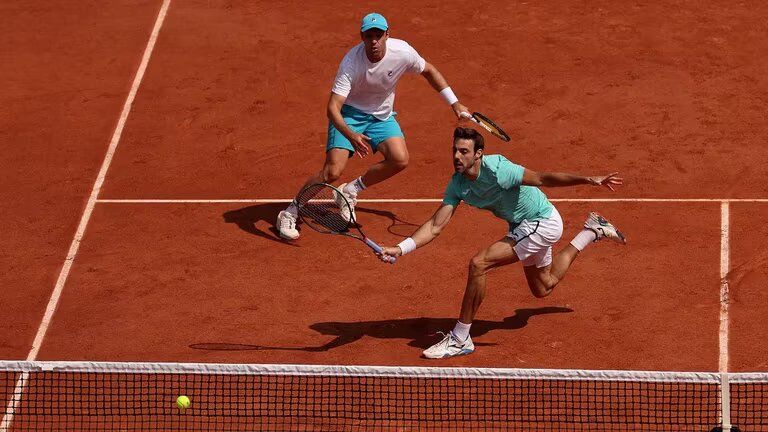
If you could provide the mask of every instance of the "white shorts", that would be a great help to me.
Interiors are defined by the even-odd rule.
[[[518,225],[515,229],[508,233],[508,237],[513,238],[516,242],[514,249],[519,259],[525,267],[534,265],[538,268],[546,267],[552,263],[552,247],[561,238],[563,231],[563,221],[557,209],[553,207],[551,215],[545,219],[529,221],[525,220]]]

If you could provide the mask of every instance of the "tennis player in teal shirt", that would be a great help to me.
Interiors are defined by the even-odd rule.
[[[389,257],[405,255],[435,239],[450,220],[461,200],[476,208],[488,210],[509,223],[509,232],[505,237],[481,251],[471,259],[467,284],[458,321],[453,329],[442,340],[423,352],[426,358],[445,358],[473,353],[475,347],[470,336],[471,324],[485,296],[486,274],[493,268],[521,261],[529,287],[536,297],[546,297],[562,279],[570,266],[582,250],[592,243],[605,238],[625,244],[625,237],[606,219],[594,212],[590,213],[581,232],[562,250],[553,257],[552,247],[562,237],[563,221],[557,210],[538,187],[549,187],[587,185],[607,187],[612,190],[624,181],[615,174],[589,177],[563,173],[536,172],[513,163],[501,155],[484,155],[484,138],[474,128],[455,128],[453,139],[453,153],[454,173],[446,189],[442,204],[434,214],[409,237],[395,247],[384,247],[380,258],[386,261]]]

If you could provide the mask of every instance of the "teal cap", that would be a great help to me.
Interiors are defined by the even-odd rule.
[[[376,13],[370,13],[363,18],[361,25],[361,32],[364,32],[368,30],[373,28],[377,28],[385,31],[389,28],[386,20],[382,14]]]

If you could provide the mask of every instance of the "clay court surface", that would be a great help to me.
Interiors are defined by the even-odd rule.
[[[67,360],[398,365],[699,371],[728,371],[767,371],[768,239],[768,154],[767,7],[762,2],[547,2],[442,2],[404,3],[174,1],[167,10],[141,82],[133,85],[163,2],[156,1],[70,2],[27,1],[0,5],[5,34],[0,102],[0,197],[4,238],[0,245],[0,359],[27,360],[36,335],[45,327],[36,360]],[[505,223],[464,205],[438,241],[391,266],[380,263],[361,243],[304,230],[298,243],[280,241],[272,228],[277,212],[322,161],[326,127],[325,102],[340,59],[358,39],[359,18],[374,7],[389,19],[393,37],[405,39],[440,69],[465,105],[493,117],[511,133],[511,144],[488,138],[487,153],[500,153],[531,169],[596,174],[620,171],[627,184],[615,193],[587,187],[545,191],[564,217],[566,242],[575,235],[589,210],[599,210],[627,234],[629,245],[596,244],[585,251],[552,296],[538,300],[529,293],[519,264],[492,272],[488,294],[472,331],[478,352],[468,357],[436,362],[419,358],[421,351],[454,325],[464,287],[467,263],[474,253],[505,234]],[[405,77],[398,88],[396,109],[412,155],[408,170],[365,192],[357,214],[366,234],[384,244],[396,244],[435,211],[438,202],[390,201],[440,198],[452,169],[448,154],[455,117],[421,77]],[[91,194],[119,124],[123,127],[97,197]],[[90,218],[64,281],[60,277],[84,213]],[[344,181],[360,175],[377,156],[351,160]],[[728,343],[723,345],[721,332],[723,275],[727,292]],[[57,285],[62,290],[49,324],[41,323]],[[125,122],[119,119],[133,87],[137,92]]]

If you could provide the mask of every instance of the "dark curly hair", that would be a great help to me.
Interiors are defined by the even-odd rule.
[[[472,140],[474,145],[474,152],[484,149],[484,137],[476,130],[472,128],[457,127],[454,131],[453,135],[454,141],[457,139],[465,139]]]

